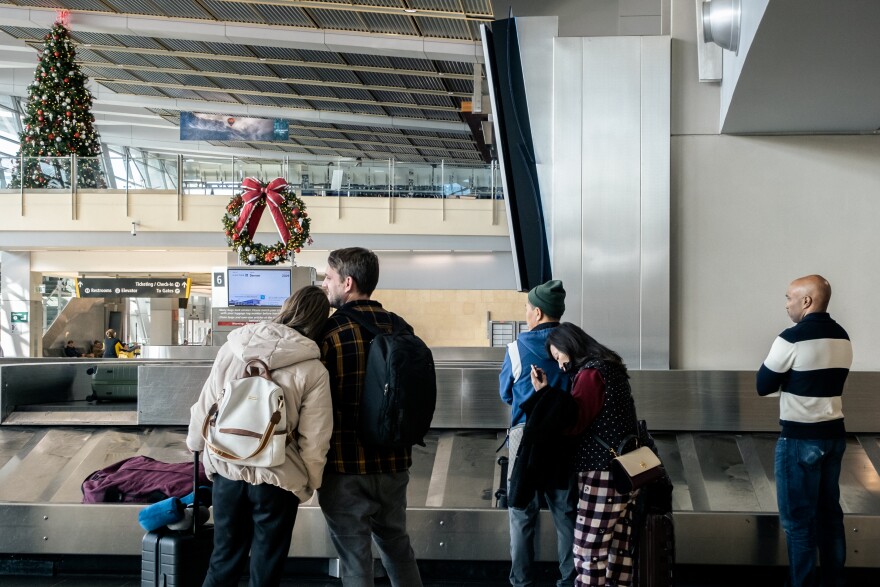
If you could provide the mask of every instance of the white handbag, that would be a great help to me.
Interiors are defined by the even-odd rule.
[[[617,450],[613,449],[598,435],[592,434],[593,438],[609,451],[612,456],[609,466],[612,484],[618,493],[626,494],[649,484],[664,476],[666,473],[661,461],[655,452],[647,446],[641,446],[629,452],[623,452],[632,439],[639,443],[638,435],[627,436],[620,444]],[[642,423],[637,420],[636,425],[639,431]]]
[[[287,429],[287,421],[283,390],[271,378],[267,365],[262,360],[254,359],[247,363],[243,378],[228,381],[217,401],[211,407],[203,423],[202,433],[207,449],[214,458],[241,466],[272,467],[283,464],[286,458],[285,451],[290,439]]]

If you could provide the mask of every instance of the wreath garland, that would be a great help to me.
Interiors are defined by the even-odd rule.
[[[249,177],[242,181],[242,193],[232,197],[227,206],[223,221],[227,243],[243,262],[250,265],[273,265],[289,260],[293,260],[294,253],[299,253],[303,246],[312,244],[313,240],[310,236],[310,220],[306,211],[304,202],[291,190],[283,178],[278,178],[265,185],[256,178]],[[262,215],[268,209],[281,238],[276,243],[269,245],[254,242],[253,238]]]

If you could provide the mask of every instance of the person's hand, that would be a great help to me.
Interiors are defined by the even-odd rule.
[[[531,380],[535,391],[539,391],[548,385],[546,375],[544,371],[540,368],[532,364],[531,371]]]

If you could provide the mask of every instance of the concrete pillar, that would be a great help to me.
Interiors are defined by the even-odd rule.
[[[0,273],[2,273],[2,284],[0,290],[0,346],[4,357],[42,357],[42,334],[43,312],[42,298],[39,288],[42,278],[41,274],[31,272],[31,261],[29,252],[0,252]]]
[[[179,303],[177,298],[150,298],[150,324],[149,341],[150,345],[162,346],[178,344],[178,309]]]

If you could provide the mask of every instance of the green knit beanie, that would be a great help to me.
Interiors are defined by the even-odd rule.
[[[528,294],[528,300],[531,305],[541,309],[545,315],[555,318],[561,318],[565,310],[565,297],[566,293],[561,280],[551,280],[530,290]]]

